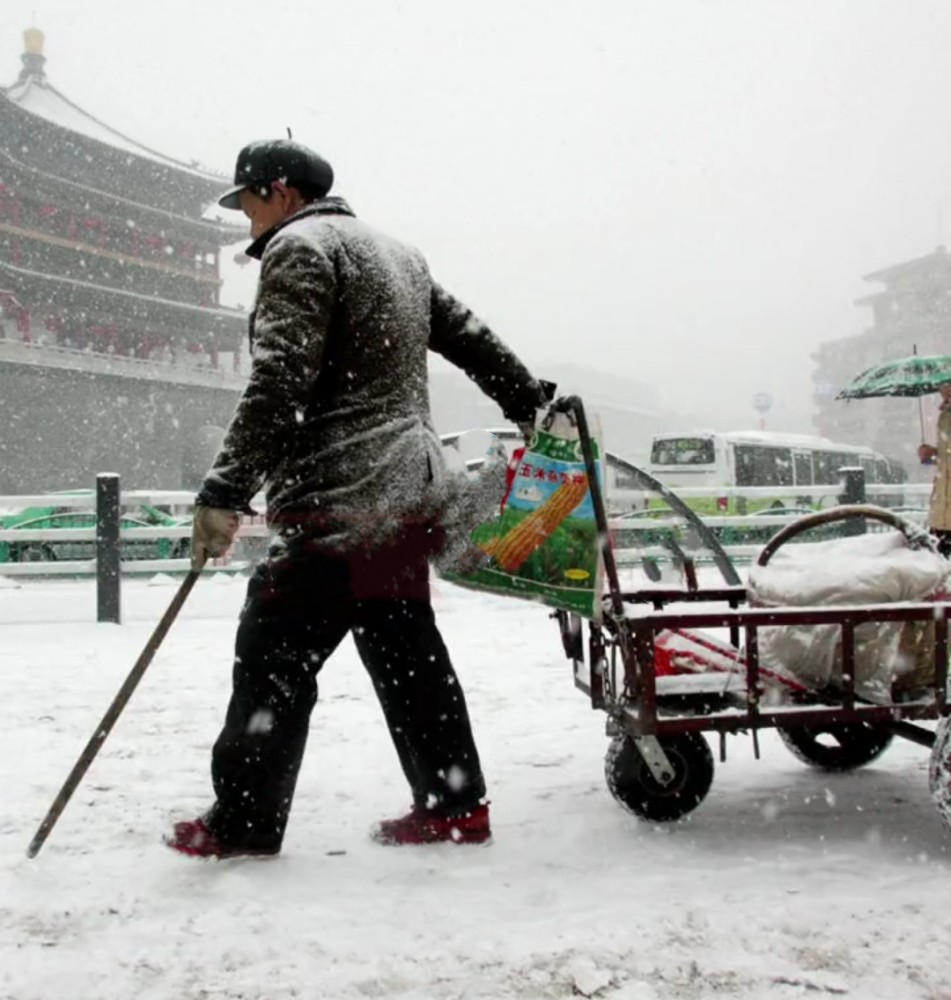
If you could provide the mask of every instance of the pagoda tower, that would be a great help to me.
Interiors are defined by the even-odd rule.
[[[135,141],[80,108],[54,86],[47,75],[43,33],[33,27],[26,31],[19,79],[0,91],[0,493],[88,485],[89,478],[103,468],[124,473],[129,487],[175,487],[194,478],[206,455],[189,457],[181,435],[211,440],[229,417],[243,382],[238,369],[248,320],[245,312],[220,305],[220,249],[245,237],[245,229],[203,219],[202,214],[230,184],[227,177],[165,155]]]

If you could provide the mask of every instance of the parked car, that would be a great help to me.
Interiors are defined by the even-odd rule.
[[[76,490],[60,495],[89,496],[90,507],[33,506],[19,511],[0,513],[0,529],[49,531],[52,537],[42,540],[0,541],[0,562],[55,561],[76,561],[94,559],[96,552],[96,540],[57,540],[54,535],[58,529],[95,528],[96,520],[93,490]],[[160,538],[122,539],[119,552],[123,561],[136,560],[181,558],[188,555],[189,538]],[[120,512],[120,528],[191,526],[191,516],[177,516],[147,504],[138,504]]]

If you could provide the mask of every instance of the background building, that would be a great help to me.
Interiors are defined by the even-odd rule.
[[[244,383],[247,364],[246,312],[221,305],[221,248],[246,239],[246,228],[207,220],[203,215],[229,183],[228,177],[148,148],[75,105],[48,78],[41,31],[25,31],[21,71],[12,86],[0,89],[0,493],[39,492],[89,486],[98,471],[118,471],[129,488],[193,488],[207,470]],[[528,359],[539,376],[557,382],[560,394],[577,393],[600,419],[607,448],[646,465],[653,434],[717,424],[709,418],[662,406],[652,385],[618,371],[598,371],[579,365]],[[436,429],[447,432],[504,424],[500,411],[461,373],[433,358],[431,394]]]
[[[42,33],[33,28],[24,33],[25,48],[18,80],[0,92],[0,493],[87,486],[97,471],[118,471],[132,487],[189,485],[206,468],[214,442],[230,416],[243,382],[237,370],[247,322],[244,312],[220,305],[219,250],[244,236],[244,230],[204,220],[202,213],[228,185],[228,178],[156,152],[123,135],[76,106],[46,76]]]
[[[814,392],[817,412],[815,422],[818,433],[837,441],[867,445],[904,463],[911,478],[929,478],[930,472],[920,468],[915,451],[922,438],[919,402],[909,398],[889,398],[849,401],[835,400],[836,393],[864,369],[888,360],[913,354],[951,354],[951,255],[940,245],[933,253],[868,274],[863,280],[885,287],[856,300],[857,305],[872,309],[872,325],[860,334],[825,343],[815,353]],[[937,413],[937,396],[928,396],[921,400],[926,440],[932,441]]]

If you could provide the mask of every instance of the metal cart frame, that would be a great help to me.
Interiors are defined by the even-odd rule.
[[[941,768],[951,769],[951,737],[917,724],[948,716],[948,603],[934,602],[816,607],[750,608],[745,588],[736,584],[713,588],[700,588],[689,555],[684,566],[685,587],[624,592],[620,584],[584,406],[576,396],[558,402],[577,425],[602,546],[606,584],[601,621],[589,620],[587,644],[579,615],[556,610],[565,653],[573,661],[576,685],[588,695],[592,708],[606,712],[610,744],[604,764],[608,787],[621,804],[639,816],[655,820],[676,820],[696,807],[706,795],[713,778],[713,757],[703,733],[718,733],[721,761],[726,759],[726,735],[749,732],[758,758],[758,732],[774,727],[791,751],[809,764],[830,771],[846,771],[874,760],[896,736],[932,749],[932,793],[944,818],[951,823],[951,791],[942,786]],[[855,629],[868,622],[934,623],[933,682],[921,691],[872,704],[855,691]],[[826,690],[795,690],[779,704],[766,698],[768,674],[760,663],[758,633],[762,627],[785,625],[832,625],[840,629],[841,647],[838,675]],[[728,629],[731,647],[744,650],[742,669],[734,674],[715,673],[694,675],[688,684],[670,685],[656,674],[658,634],[671,629]],[[869,517],[906,532],[910,525],[888,510],[856,504],[806,515],[779,531],[762,550],[758,561],[761,566],[791,537],[814,526],[848,518]],[[717,565],[730,564],[718,541],[691,511],[688,520],[712,552]],[[628,470],[654,491],[661,484],[633,465]],[[707,605],[696,610],[666,611],[671,603]],[[927,544],[920,529],[915,529],[917,544]],[[679,513],[688,509],[674,496]]]

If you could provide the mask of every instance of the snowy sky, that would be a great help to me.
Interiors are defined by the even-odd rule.
[[[110,0],[5,0],[0,9],[0,79],[10,84],[19,72],[22,30],[33,22],[46,32],[47,71],[55,85],[88,111],[165,153],[230,172],[237,149],[249,139],[282,135],[286,127],[332,160],[342,193],[365,219],[423,248],[437,276],[473,306],[543,374],[545,359],[572,360],[653,382],[667,403],[755,424],[752,395],[769,390],[777,401],[768,422],[777,428],[808,430],[811,352],[821,341],[859,332],[870,319],[852,300],[869,289],[860,276],[888,264],[930,252],[951,226],[951,129],[947,128],[946,96],[951,90],[951,5],[944,0],[490,0],[464,4],[433,0],[324,0],[319,3],[169,0],[132,4]]]

